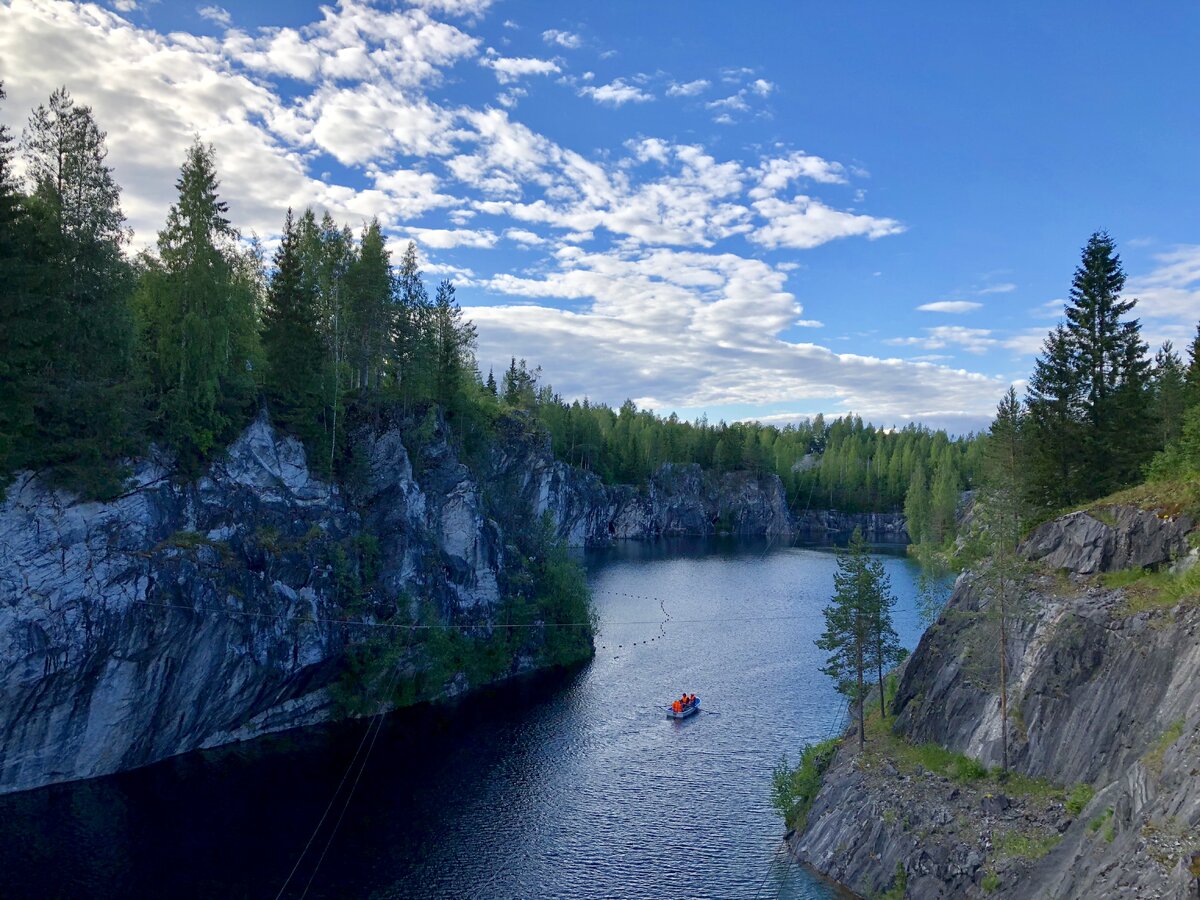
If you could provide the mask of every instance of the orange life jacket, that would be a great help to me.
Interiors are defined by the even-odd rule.
[[[672,707],[673,711],[678,712],[682,712],[682,706],[681,701],[677,700],[673,702]]]

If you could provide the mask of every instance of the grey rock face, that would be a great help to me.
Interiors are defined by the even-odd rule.
[[[1021,549],[1028,559],[1042,562],[1049,567],[1064,569],[1080,574],[1094,574],[1100,572],[1163,565],[1186,555],[1188,551],[1186,536],[1194,524],[1185,516],[1164,517],[1156,512],[1127,507],[1112,507],[1100,513],[1108,522],[1086,512],[1077,512],[1046,523],[1036,529]]]
[[[1010,764],[1014,770],[1068,787],[1083,782],[1097,793],[1076,819],[1063,812],[1054,827],[1062,841],[1037,863],[1008,858],[988,848],[986,835],[974,844],[1002,884],[991,896],[1065,898],[1124,896],[1191,898],[1200,888],[1191,860],[1200,850],[1200,656],[1200,606],[1195,600],[1135,613],[1124,590],[1100,588],[1085,575],[1115,567],[1164,564],[1186,544],[1186,525],[1137,510],[1113,509],[1113,526],[1079,513],[1039,529],[1027,544],[1027,552],[1053,566],[1076,566],[1073,576],[1034,575],[1008,640]],[[895,778],[856,782],[850,753],[843,749],[826,779],[806,832],[795,840],[799,855],[862,894],[886,889],[900,860],[915,896],[982,896],[982,867],[965,881],[950,868],[921,862],[921,854],[954,853],[964,829],[938,824],[928,802],[938,786],[926,784],[901,810],[925,837],[915,842],[911,830],[878,822],[866,824],[870,808],[901,791]],[[995,639],[982,612],[990,602],[980,579],[961,575],[946,609],[902,667],[894,707],[897,731],[913,743],[933,742],[996,767],[1001,761],[1001,724],[994,663]],[[1027,827],[1019,814],[1045,817],[1046,811],[1030,813],[993,797],[973,807],[1005,829]],[[868,851],[858,843],[865,827]],[[953,810],[960,797],[942,800]],[[971,821],[965,810],[958,823]]]
[[[312,477],[300,442],[279,434],[260,417],[195,484],[172,484],[165,468],[151,461],[138,464],[130,493],[110,503],[82,503],[25,475],[16,480],[0,507],[0,793],[128,769],[189,750],[232,742],[341,715],[328,692],[348,644],[365,633],[337,620],[369,621],[419,597],[448,616],[485,623],[499,596],[506,561],[499,525],[487,514],[479,486],[442,441],[430,447],[418,478],[397,430],[359,437],[366,471],[353,502],[337,487]],[[514,672],[530,661],[514,660]]]

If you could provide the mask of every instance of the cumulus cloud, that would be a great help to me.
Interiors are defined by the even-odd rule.
[[[556,253],[558,270],[538,277],[498,276],[487,284],[492,290],[517,297],[554,298],[584,304],[568,310],[521,304],[469,308],[468,313],[481,329],[480,361],[500,365],[515,353],[538,359],[555,387],[567,396],[640,397],[656,409],[701,408],[718,404],[794,403],[805,398],[836,398],[843,412],[852,409],[877,421],[908,421],[916,409],[929,416],[985,418],[1006,385],[998,379],[923,363],[837,353],[819,345],[781,340],[780,333],[795,323],[802,308],[783,286],[787,275],[764,262],[737,256],[661,249],[594,253],[565,247]]]
[[[601,86],[586,86],[580,89],[579,93],[584,96],[589,96],[598,103],[619,107],[629,102],[639,103],[648,102],[655,99],[653,95],[634,85],[630,84],[622,78],[618,78],[609,83]]]
[[[561,69],[557,61],[528,57],[503,57],[496,55],[491,55],[480,58],[480,64],[493,69],[497,79],[502,84],[507,84],[526,76],[537,75],[546,75],[559,73]]]
[[[667,96],[677,96],[688,97],[695,96],[703,92],[712,85],[710,81],[703,79],[698,79],[683,83],[672,82],[666,90]]]
[[[550,29],[542,32],[542,38],[546,43],[555,44],[568,49],[576,49],[582,46],[582,40],[580,36],[574,33],[555,29]]]
[[[820,201],[804,195],[797,195],[790,200],[769,197],[755,201],[753,205],[763,218],[767,220],[767,224],[750,232],[748,238],[769,248],[782,247],[809,249],[835,239],[854,236],[864,236],[872,240],[904,231],[904,225],[893,219],[876,217],[833,209]]]
[[[982,308],[983,304],[970,301],[937,301],[920,305],[915,308],[919,311],[955,314],[966,313]]]
[[[197,11],[200,16],[221,26],[228,27],[231,23],[231,15],[228,10],[216,5],[200,6]]]
[[[1135,315],[1159,319],[1178,319],[1193,325],[1200,314],[1200,245],[1182,245],[1154,256],[1155,266],[1149,273],[1129,278],[1124,295],[1138,299]]]
[[[445,229],[414,227],[403,228],[403,238],[412,240],[427,248],[444,249],[459,247],[490,248],[496,244],[498,237],[495,233],[489,230],[455,229]]]

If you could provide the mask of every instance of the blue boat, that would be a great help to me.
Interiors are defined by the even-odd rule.
[[[667,717],[675,719],[684,719],[696,714],[700,711],[700,698],[697,696],[694,701],[683,707],[681,711],[676,711],[671,707],[667,707]]]

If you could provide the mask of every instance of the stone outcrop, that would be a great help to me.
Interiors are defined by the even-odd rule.
[[[1067,789],[1083,783],[1095,792],[1084,809],[1070,813],[1063,794],[1008,788],[994,779],[962,784],[913,768],[882,766],[854,752],[856,741],[847,741],[831,767],[804,830],[792,840],[799,857],[860,894],[884,891],[893,884],[898,862],[907,874],[909,897],[973,897],[988,896],[1021,898],[1200,897],[1200,680],[1200,599],[1191,596],[1178,603],[1131,602],[1135,591],[1105,587],[1091,574],[1120,566],[1165,565],[1186,550],[1191,521],[1113,507],[1102,520],[1079,513],[1038,529],[1026,545],[1028,555],[1064,572],[1032,575],[1008,639],[1010,768]],[[989,601],[981,579],[968,573],[959,578],[946,609],[901,669],[893,708],[896,732],[912,745],[932,742],[993,767],[1001,763],[1001,723],[996,688],[994,624],[983,613]]]
[[[1077,512],[1046,523],[1037,528],[1024,544],[1022,550],[1028,559],[1041,562],[1049,567],[1085,574],[1158,566],[1182,557],[1188,553],[1187,535],[1194,524],[1188,516],[1168,516],[1152,511],[1126,506],[1107,507],[1089,512]]]
[[[441,434],[421,449],[418,475],[397,427],[357,436],[357,452],[363,463],[350,488],[313,478],[302,445],[258,418],[194,484],[174,483],[162,461],[137,462],[130,491],[110,503],[81,502],[26,474],[16,478],[0,507],[0,793],[124,770],[193,749],[209,747],[348,714],[334,702],[329,689],[344,672],[345,652],[368,632],[342,622],[370,623],[403,611],[407,620],[420,609],[445,621],[478,623],[485,632],[509,576],[510,553],[501,525],[517,512],[488,503],[480,479],[458,460]],[[511,674],[535,664],[531,653],[514,657]],[[449,690],[470,687],[458,676]]]

